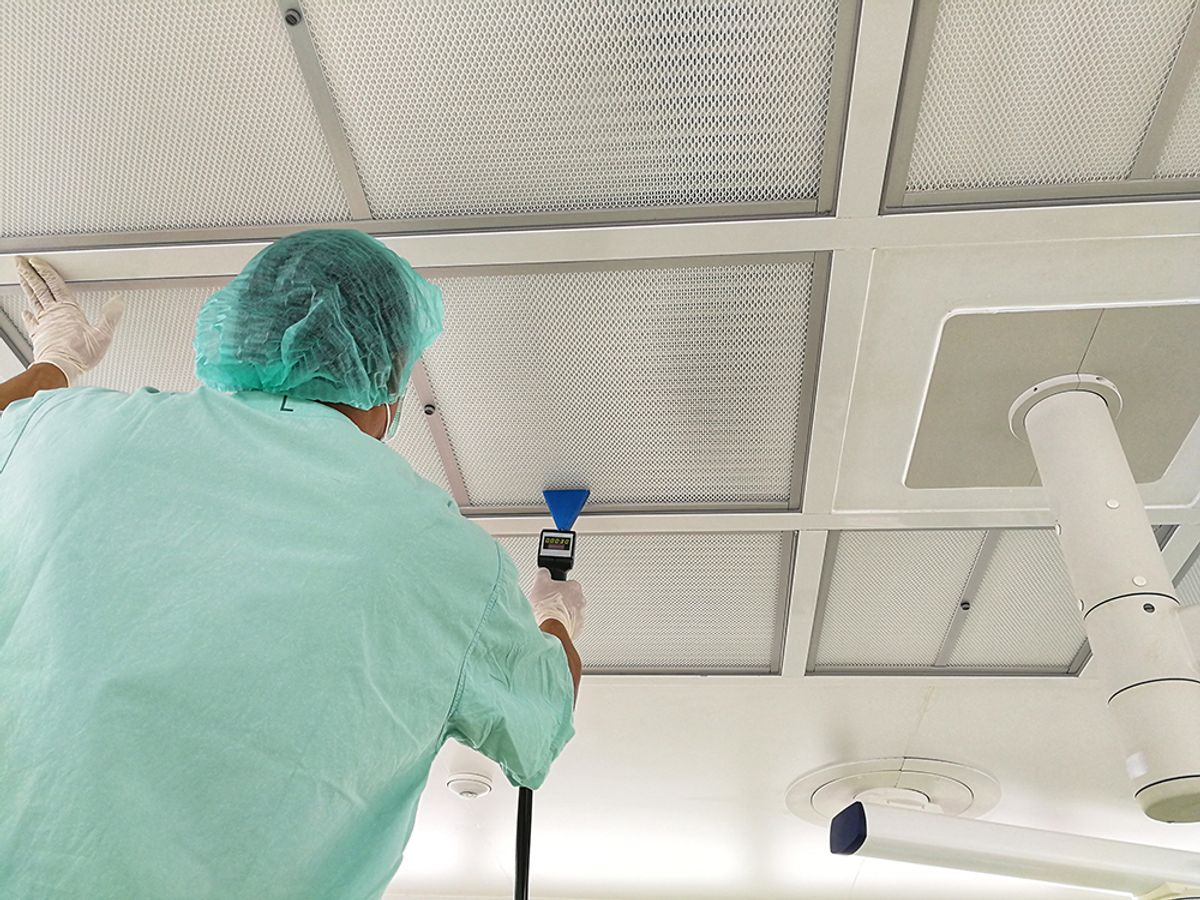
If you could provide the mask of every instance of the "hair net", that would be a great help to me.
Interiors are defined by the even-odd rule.
[[[416,361],[442,330],[443,307],[441,290],[418,275],[406,261],[377,240],[361,232],[349,230],[309,230],[280,239],[256,255],[238,276],[208,299],[198,315],[195,343],[197,377],[206,385],[220,391],[261,391],[367,409],[399,398]]]

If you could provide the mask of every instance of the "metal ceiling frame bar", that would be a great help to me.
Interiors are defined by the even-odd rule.
[[[459,463],[450,441],[444,418],[437,403],[426,364],[422,358],[414,364],[411,374],[411,380],[415,394],[423,407],[423,415],[440,460],[455,503],[461,508],[470,506],[471,501]]]
[[[251,242],[269,242],[300,231],[316,228],[354,228],[376,236],[466,234],[501,234],[513,232],[645,227],[699,223],[716,225],[746,221],[767,221],[815,218],[816,205],[814,201],[648,208],[576,213],[393,219],[354,218],[350,220],[297,222],[288,224],[238,226],[227,228],[196,228],[10,237],[0,238],[0,253],[41,253],[135,246]]]
[[[928,71],[941,0],[915,0],[915,8],[912,16],[908,40],[908,46],[897,105],[884,189],[882,208],[885,212],[902,207],[905,202],[909,169],[924,91],[924,85]]]
[[[880,513],[866,512],[805,513],[796,511],[716,509],[684,511],[672,506],[670,511],[648,511],[640,509],[598,511],[590,508],[580,516],[575,529],[581,533],[595,534],[716,532],[737,531],[810,531],[985,530],[993,528],[1051,528],[1055,523],[1054,514],[1047,509],[1011,510],[945,510]],[[547,512],[543,511],[509,515],[471,514],[472,521],[494,536],[537,535],[551,521]],[[1186,510],[1149,508],[1147,512],[1152,522],[1160,523],[1184,521],[1184,525],[1200,527],[1200,507]]]
[[[805,479],[815,415],[815,402],[823,340],[825,315],[829,293],[832,253],[814,254],[804,347],[804,356],[801,373],[798,415],[788,508],[796,510],[802,508]]]
[[[1136,180],[1154,178],[1172,128],[1189,86],[1200,62],[1200,5],[1194,9],[1188,26],[1182,39],[1166,83],[1160,95],[1159,99],[1131,170],[1130,178]]]
[[[858,30],[861,12],[861,0],[839,0],[828,106],[826,112],[823,156],[815,208],[816,215],[827,215],[832,213],[836,205],[841,166],[845,145],[848,107],[854,72]]]
[[[278,0],[279,9],[311,102],[324,136],[353,220],[370,219],[372,215],[356,162],[330,89],[302,8],[300,0]]]
[[[815,670],[823,628],[834,564],[836,558],[842,532],[833,531],[827,533],[821,558],[820,577],[817,583],[814,610],[812,616],[810,633],[804,667],[804,678],[818,674]]]
[[[783,643],[780,672],[783,677],[804,677],[816,635],[816,620],[820,608],[821,588],[825,578],[828,540],[831,532],[821,531],[796,532],[794,563],[789,593],[787,614],[783,632]]]
[[[4,312],[0,309],[0,351],[7,351],[19,367],[23,369],[28,367],[32,361],[29,347],[18,327]]]
[[[1200,195],[1200,179],[1151,179],[1147,180],[1114,180],[1061,184],[1052,184],[968,190],[944,190],[909,192],[904,195],[902,210],[914,209],[954,211],[978,208],[982,204],[988,204],[989,209],[1012,208],[1033,203],[1045,205],[1077,203],[1081,201],[1151,201]],[[895,213],[902,209],[889,208],[886,212]]]
[[[899,215],[848,218],[820,217],[589,227],[496,232],[463,230],[451,233],[398,234],[388,221],[362,223],[364,229],[407,258],[419,269],[513,264],[733,256],[837,250],[886,250],[891,248],[1193,235],[1200,233],[1200,199],[1145,201],[1140,199],[1126,204],[1109,203],[952,211],[914,211]],[[233,276],[269,242],[265,240],[222,241],[223,232],[172,232],[175,243],[143,244],[144,233],[109,235],[111,245],[78,250],[44,251],[35,249],[42,239],[9,237],[0,241],[0,286],[16,284],[15,273],[8,261],[13,254],[42,252],[73,281],[108,281],[163,277]],[[324,227],[359,227],[354,223],[314,223]],[[75,242],[69,237],[60,239],[65,247]]]
[[[800,532],[795,532],[790,543],[788,568],[783,581],[787,587],[782,603],[772,655],[771,670],[774,674],[782,675],[796,593],[795,588],[797,574],[801,566],[800,557]]]
[[[971,605],[991,561],[1002,532],[996,529],[991,529],[986,532],[960,596],[956,598],[951,620],[933,664],[935,668],[946,668],[970,613]]]

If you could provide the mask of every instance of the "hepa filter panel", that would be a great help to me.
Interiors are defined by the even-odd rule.
[[[0,84],[5,85],[4,126],[0,131],[0,238],[181,228],[213,228],[347,219],[350,214],[276,3],[233,0],[127,2],[123,0],[92,0],[88,4],[0,3]]]
[[[304,10],[375,217],[398,219],[573,214],[578,221],[617,211],[782,203],[814,205],[820,184],[827,130],[842,128],[828,116],[835,68],[835,39],[841,10],[854,7],[838,0],[769,0],[714,3],[638,0],[599,3],[526,0],[423,0],[399,4],[374,4],[348,0],[309,0]]]
[[[917,669],[933,666],[984,540],[983,531],[838,532],[826,563],[825,583],[810,667],[811,671]]]
[[[813,277],[811,256],[792,261],[715,264],[680,261],[641,265],[552,267],[429,275],[445,290],[446,331],[425,357],[451,443],[463,473],[472,507],[540,508],[545,487],[589,487],[594,506],[646,507],[686,504],[714,507],[734,505],[787,505],[793,489],[794,467],[807,435],[801,425],[807,336]]]
[[[120,298],[126,302],[126,310],[111,348],[99,366],[81,377],[78,384],[130,392],[149,386],[164,391],[187,392],[201,386],[194,373],[195,356],[193,346],[196,318],[202,304],[215,289],[212,285],[201,287],[170,287],[124,290],[75,290],[74,297],[91,320],[96,321],[103,305],[110,299]],[[449,492],[448,481],[421,411],[421,405],[410,385],[404,400],[399,429],[390,446],[403,456],[418,474]],[[0,314],[19,324],[25,299],[17,289],[0,291]],[[14,330],[3,321],[4,327],[27,347],[23,326]]]
[[[977,589],[969,596],[970,609],[962,613],[963,623],[945,664],[952,669],[1018,670],[1065,673],[1072,667],[1086,639],[1077,604],[1053,530],[1045,529],[1003,531],[985,565]]]
[[[973,0],[919,0],[893,156],[888,205],[970,204],[1107,195],[1109,185],[1129,178],[1181,45],[1196,0],[1067,0],[1060,2]],[[1178,159],[1187,136],[1177,139],[1168,168],[1178,171],[1188,165]],[[1152,194],[1162,189],[1150,180],[1142,192]]]
[[[1016,530],[993,533],[977,530],[840,532],[832,541],[822,591],[809,670],[814,673],[945,673],[949,674],[994,673],[1062,675],[1073,673],[1085,640],[1075,601],[1052,530]]]
[[[571,576],[582,584],[587,601],[585,627],[577,645],[587,672],[694,674],[699,673],[762,674],[778,673],[789,586],[794,532],[588,534],[580,531],[577,541],[577,561]],[[524,592],[529,593],[536,570],[537,537],[500,537],[500,543],[516,563]]]

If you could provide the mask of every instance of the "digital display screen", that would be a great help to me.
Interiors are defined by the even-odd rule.
[[[548,535],[543,538],[542,549],[551,550],[570,550],[572,543],[572,539],[567,536],[562,536]]]

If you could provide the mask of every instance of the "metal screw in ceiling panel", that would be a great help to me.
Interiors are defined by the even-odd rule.
[[[578,540],[578,559],[572,575],[583,585],[588,602],[585,629],[578,645],[586,670],[593,672],[731,673],[766,674],[779,671],[794,535],[789,532],[741,532],[704,534],[581,534]],[[517,563],[524,590],[529,591],[536,568],[536,537],[500,537],[500,542]]]
[[[793,489],[793,469],[807,437],[799,426],[813,380],[805,370],[813,275],[811,256],[771,262],[712,264],[691,262],[509,269],[432,275],[446,293],[446,333],[425,356],[472,506],[541,508],[541,491],[548,486],[590,488],[594,506],[787,504]]]
[[[850,54],[849,40],[840,44],[835,65],[835,38],[840,25],[850,34],[857,4],[842,0],[772,0],[722,3],[649,0],[544,3],[537,0],[424,0],[402,4],[370,4],[347,0],[307,0],[305,13],[376,218],[399,219],[556,214],[575,220],[595,220],[603,212],[787,203],[793,211],[813,211],[821,185],[828,125],[831,147],[840,142],[840,115]]]
[[[76,290],[75,298],[94,321],[105,301],[119,296],[127,302],[127,309],[111,349],[101,365],[81,378],[79,384],[133,392],[147,385],[165,391],[188,392],[200,386],[194,374],[193,337],[196,317],[201,305],[212,291],[212,287],[165,287],[122,291]],[[411,387],[405,398],[397,435],[389,445],[405,458],[417,473],[448,492],[450,486],[421,411],[421,405]],[[27,350],[28,344],[23,331],[9,326],[10,322],[20,322],[20,311],[24,303],[22,295],[12,289],[0,292],[0,318],[0,325]]]
[[[835,672],[880,673],[913,672],[1069,674],[1082,662],[1084,636],[1076,605],[1052,531],[1045,530],[1006,530],[989,535],[982,531],[845,532],[838,534],[831,548],[809,670],[819,674]]]
[[[886,206],[967,205],[1200,190],[1195,183],[1172,185],[1151,178],[1129,182],[1176,61],[1190,73],[1193,37],[1185,54],[1180,52],[1196,0],[1072,0],[1065,2],[970,0],[919,0],[892,158]],[[1200,158],[1189,158],[1195,143],[1172,137],[1171,161],[1159,167],[1159,175],[1190,175]]]
[[[0,83],[5,85],[4,126],[0,131],[0,238],[199,227],[209,228],[345,219],[350,214],[275,2],[220,0],[198,3],[181,0],[94,0],[84,6],[67,3],[0,3]]]

